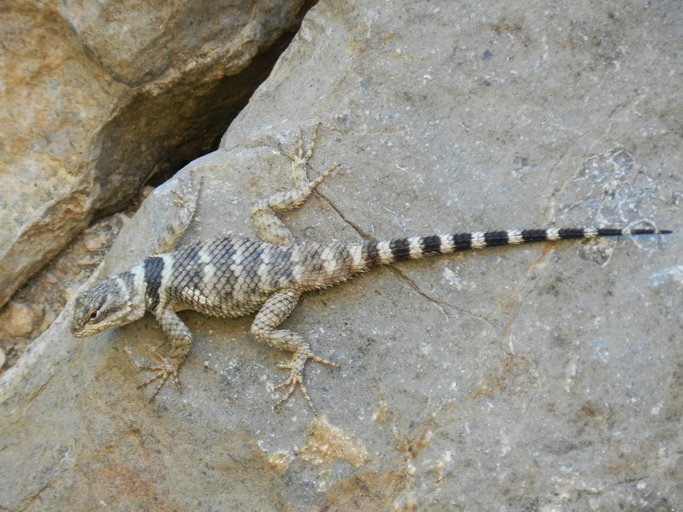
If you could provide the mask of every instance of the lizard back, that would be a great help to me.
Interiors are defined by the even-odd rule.
[[[154,312],[159,306],[177,311],[191,309],[208,315],[224,317],[237,317],[255,313],[273,294],[286,289],[293,289],[303,292],[315,290],[338,284],[371,267],[434,255],[487,247],[569,239],[645,234],[666,233],[655,229],[623,230],[619,229],[570,228],[566,229],[544,229],[478,232],[404,238],[382,241],[369,241],[354,243],[335,242],[325,243],[308,242],[289,246],[279,246],[257,240],[232,235],[210,241],[183,246],[171,252],[148,258],[143,262],[146,286],[146,298],[149,309]]]

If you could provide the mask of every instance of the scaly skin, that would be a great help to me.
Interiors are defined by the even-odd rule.
[[[296,208],[302,204],[335,166],[313,181],[309,180],[306,171],[317,137],[317,127],[306,151],[300,134],[298,146],[290,153],[293,187],[258,203],[251,213],[261,241],[230,235],[219,239],[182,246],[168,252],[189,225],[196,210],[201,184],[193,175],[183,182],[176,215],[157,244],[158,254],[147,258],[127,271],[102,280],[76,298],[72,330],[75,336],[82,337],[127,324],[150,312],[156,319],[171,344],[168,356],[155,352],[159,365],[140,367],[155,373],[139,387],[158,382],[151,396],[152,400],[168,380],[172,378],[179,388],[178,372],[188,353],[192,342],[192,334],[175,312],[191,310],[216,317],[239,317],[256,313],[250,332],[257,340],[293,354],[290,362],[281,364],[277,368],[289,370],[289,377],[275,388],[287,390],[277,407],[289,399],[298,387],[310,406],[315,411],[304,382],[304,366],[308,360],[331,366],[338,365],[314,355],[306,339],[293,331],[278,328],[295,308],[302,293],[327,287],[344,281],[373,267],[426,256],[495,246],[582,238],[671,233],[654,229],[635,230],[582,228],[521,230],[434,235],[384,241],[314,243],[295,243],[294,238],[275,213]]]

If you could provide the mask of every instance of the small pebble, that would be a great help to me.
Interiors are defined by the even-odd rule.
[[[12,301],[9,302],[0,316],[0,327],[8,336],[15,337],[21,337],[28,336],[32,331],[34,327],[35,317],[35,313],[31,307],[23,303]]]

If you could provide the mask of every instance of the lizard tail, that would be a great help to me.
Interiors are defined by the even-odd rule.
[[[400,261],[422,258],[434,254],[445,254],[472,249],[539,242],[575,239],[588,239],[602,237],[641,235],[670,234],[671,230],[646,229],[595,228],[586,228],[538,229],[476,232],[393,239],[385,241],[371,241],[363,243],[363,252],[365,256],[363,264],[369,267],[389,264]]]
[[[379,241],[369,241],[351,244],[336,241],[329,244],[319,244],[311,243],[293,247],[291,251],[298,252],[293,258],[298,264],[293,273],[299,287],[305,291],[324,288],[347,280],[357,274],[381,265],[388,265],[396,262],[427,257],[431,255],[446,254],[467,250],[509,245],[570,239],[585,239],[614,236],[669,234],[670,230],[646,229],[583,228],[558,228],[521,230],[477,232],[455,234],[435,235]]]

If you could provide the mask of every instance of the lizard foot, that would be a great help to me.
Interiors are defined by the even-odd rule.
[[[309,359],[318,363],[339,368],[338,364],[329,361],[316,356],[311,352],[307,353],[297,352],[289,363],[278,364],[277,368],[290,370],[290,376],[283,382],[273,387],[275,389],[288,388],[285,396],[276,403],[274,407],[276,409],[290,398],[295,391],[297,386],[299,387],[314,414],[317,415],[317,412],[307,391],[304,381],[303,371],[306,361]]]
[[[296,145],[287,152],[282,152],[282,154],[291,160],[294,165],[300,167],[307,166],[310,159],[317,144],[317,139],[321,123],[317,123],[312,133],[310,142],[307,147],[304,140],[303,130],[299,130],[297,137]],[[294,175],[293,178],[296,180],[298,176]]]
[[[296,189],[303,190],[307,194],[314,190],[331,172],[339,166],[339,164],[334,164],[318,178],[312,181],[308,179],[306,168],[310,167],[309,161],[312,157],[315,146],[316,147],[318,135],[321,123],[318,123],[313,131],[310,142],[306,148],[304,141],[303,133],[300,129],[298,136],[296,146],[287,153],[282,153],[293,162],[290,168],[291,179]]]
[[[156,366],[139,366],[139,370],[147,370],[156,372],[156,374],[138,386],[138,389],[146,386],[156,381],[159,381],[150,398],[150,402],[153,401],[160,390],[171,377],[179,390],[180,390],[180,382],[178,378],[179,365],[171,360],[159,354],[156,349],[152,352],[159,360],[161,364]]]

